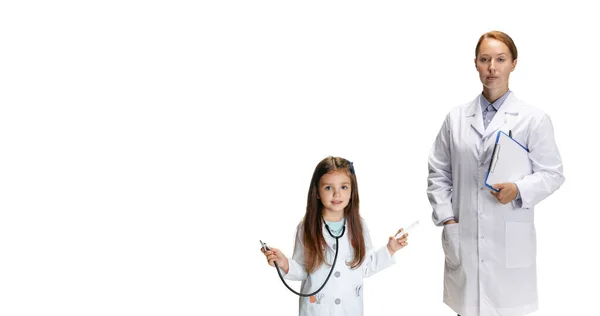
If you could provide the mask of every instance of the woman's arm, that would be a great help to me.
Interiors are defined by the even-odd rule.
[[[429,155],[428,164],[429,173],[427,178],[428,184],[427,192],[428,198],[433,209],[432,218],[435,225],[440,226],[447,221],[455,219],[451,204],[452,190],[452,172],[450,142],[450,115],[447,116],[435,140]]]
[[[522,179],[514,182],[518,188],[520,195],[520,201],[516,200],[515,202],[522,205],[515,205],[516,207],[531,208],[554,192],[564,183],[563,166],[562,161],[555,140],[553,126],[548,115],[544,114],[539,121],[534,123],[531,130],[528,143],[528,147],[530,151],[529,157],[532,164],[533,174],[526,176]]]

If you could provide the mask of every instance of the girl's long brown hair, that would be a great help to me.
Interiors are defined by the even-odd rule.
[[[327,173],[332,171],[345,170],[351,181],[351,197],[349,202],[344,211],[347,229],[345,238],[350,238],[351,244],[354,250],[354,257],[349,266],[354,269],[358,267],[364,260],[366,252],[366,248],[363,235],[363,229],[359,212],[359,197],[357,181],[353,166],[351,162],[343,158],[330,156],[322,160],[316,167],[312,177],[308,194],[306,212],[303,221],[303,231],[304,253],[306,268],[308,273],[315,271],[319,266],[325,262],[325,251],[328,247],[323,234],[323,223],[322,214],[323,206],[321,202],[318,198],[318,190],[321,177]]]

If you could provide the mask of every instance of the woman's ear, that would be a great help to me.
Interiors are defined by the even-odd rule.
[[[512,68],[511,72],[515,70],[517,64],[517,60],[519,59],[514,59],[512,62],[513,67]]]

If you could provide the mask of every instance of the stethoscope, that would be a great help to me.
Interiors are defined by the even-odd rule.
[[[335,236],[331,231],[328,225],[326,223],[325,225],[330,236],[336,239],[336,243],[334,245],[335,250],[335,254],[332,266],[330,271],[321,287],[314,292],[309,294],[305,294],[297,292],[290,287],[285,281],[283,277],[276,261],[274,263],[276,269],[281,280],[288,289],[295,294],[303,297],[307,297],[315,295],[321,291],[327,283],[335,267],[338,255],[339,247],[339,238],[343,237],[346,229],[345,223],[344,222],[343,230],[339,236]],[[262,246],[265,251],[270,250],[264,242],[260,241]]]

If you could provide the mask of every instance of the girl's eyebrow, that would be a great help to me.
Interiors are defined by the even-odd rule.
[[[343,185],[348,185],[351,183],[349,182],[343,182],[339,184]],[[329,185],[334,185],[331,183],[323,183],[322,186]]]

